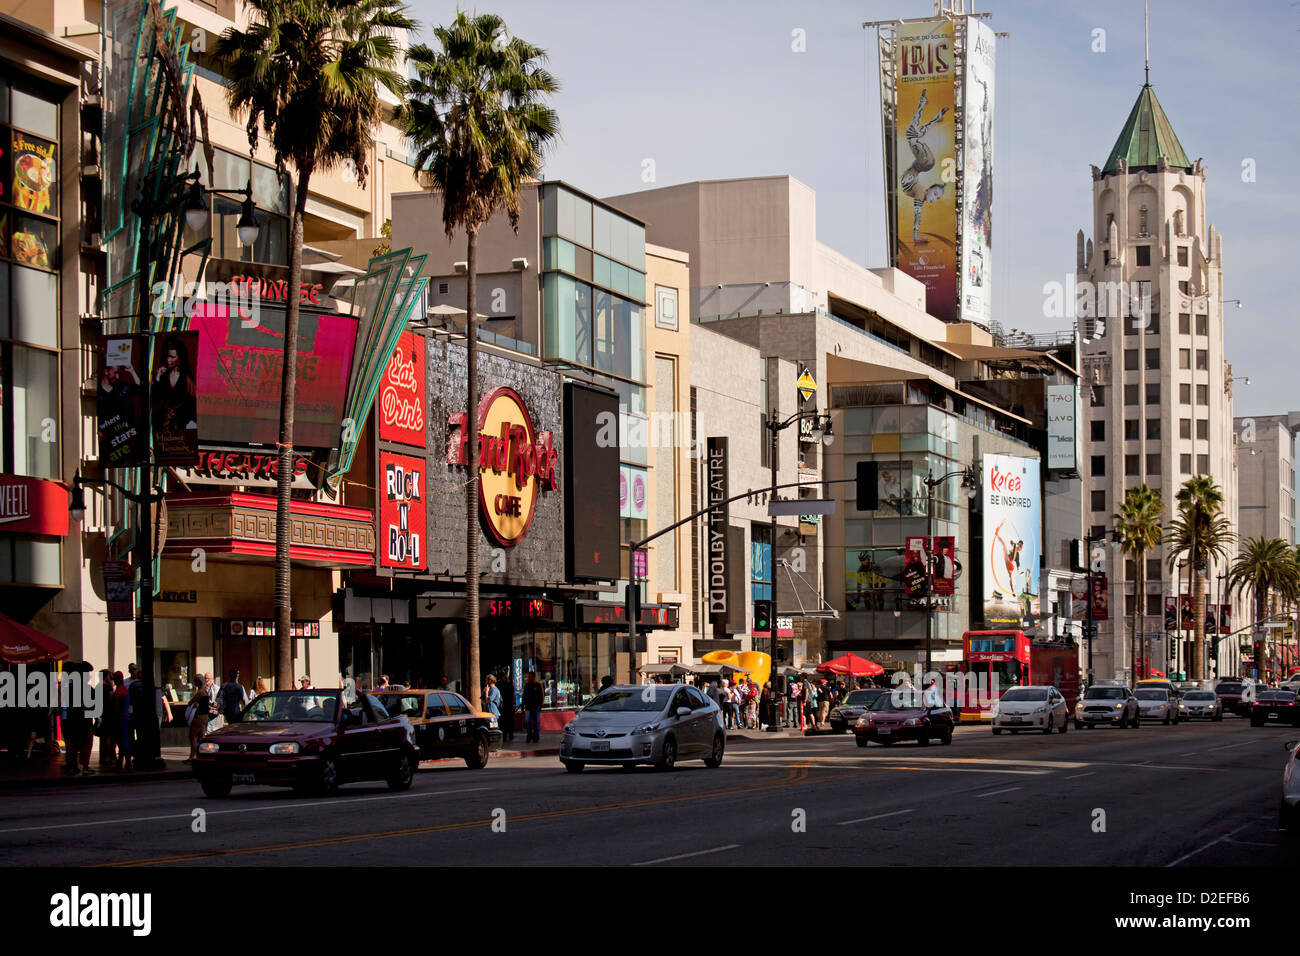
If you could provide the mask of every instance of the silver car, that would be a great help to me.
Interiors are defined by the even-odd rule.
[[[1281,804],[1279,826],[1292,831],[1300,830],[1300,765],[1300,740],[1289,740],[1284,745],[1289,753],[1284,772]]]
[[[1139,712],[1142,719],[1161,722],[1165,724],[1176,724],[1180,721],[1179,701],[1177,696],[1171,696],[1168,690],[1161,688],[1139,686],[1134,693],[1138,702]]]
[[[1199,718],[1219,721],[1223,720],[1223,710],[1222,703],[1216,694],[1211,690],[1196,689],[1187,691],[1182,696],[1182,704],[1185,709],[1181,713],[1185,719]]]
[[[1064,734],[1067,730],[1069,714],[1066,700],[1054,686],[1030,686],[1011,688],[1001,694],[993,709],[992,722],[992,733],[999,736],[1004,729],[1013,733],[1034,730],[1049,734],[1054,730]]]
[[[661,770],[671,770],[679,759],[702,759],[709,768],[721,765],[725,744],[723,718],[719,707],[691,685],[652,685],[619,685],[608,688],[590,701],[564,729],[560,751],[561,762],[568,772],[581,772],[587,764],[621,765],[629,769],[640,763],[652,764]]]

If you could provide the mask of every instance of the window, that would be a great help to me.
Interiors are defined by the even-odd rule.
[[[1209,473],[1209,456],[1206,454],[1199,454],[1197,457],[1197,473],[1203,475]]]
[[[1196,366],[1197,370],[1208,370],[1208,350],[1204,349],[1198,349],[1196,353]]]
[[[1125,349],[1124,354],[1124,367],[1126,371],[1136,371],[1138,368],[1138,349]]]
[[[1159,370],[1160,366],[1160,352],[1159,348],[1147,348],[1145,351],[1145,366],[1146,370]]]
[[[1125,476],[1137,476],[1139,473],[1139,456],[1135,454],[1125,455]]]
[[[1125,440],[1138,440],[1140,432],[1140,424],[1138,419],[1126,419],[1124,425],[1125,430],[1124,433]]]
[[[1208,314],[1197,314],[1195,322],[1196,334],[1199,336],[1208,336]]]
[[[1151,582],[1161,580],[1162,575],[1161,562],[1159,558],[1146,558],[1146,581]],[[1149,605],[1153,607],[1157,605]]]
[[[1196,400],[1198,405],[1208,405],[1208,393],[1209,389],[1208,385],[1196,385]]]
[[[1138,386],[1135,384],[1124,386],[1124,404],[1127,406],[1138,405]]]
[[[1138,236],[1149,236],[1149,214],[1148,209],[1144,204],[1139,211]],[[1145,248],[1148,253],[1148,261],[1149,259],[1149,247],[1139,247],[1139,249]]]
[[[1183,295],[1188,296],[1190,295],[1190,283],[1186,279],[1178,283],[1179,290]]]
[[[1094,441],[1104,441],[1106,435],[1105,420],[1094,420],[1090,423],[1091,429],[1091,439]]]
[[[1145,390],[1146,404],[1151,405],[1160,405],[1160,386],[1158,382],[1147,382]]]
[[[48,422],[58,422],[58,353],[5,342],[0,360],[0,368],[12,368],[11,374],[4,376],[2,395],[6,444],[0,471],[11,474],[50,479],[58,478],[59,472],[59,442],[52,439]]]
[[[1191,474],[1191,454],[1182,454],[1180,457],[1180,474]]]
[[[1196,438],[1200,440],[1209,440],[1208,430],[1209,423],[1208,419],[1198,419],[1196,423]]]
[[[1179,266],[1186,267],[1189,263],[1189,251],[1187,246],[1180,246],[1177,250],[1177,263]]]
[[[1136,576],[1136,565],[1134,559],[1128,557],[1125,561],[1124,574],[1126,580],[1134,580]]]
[[[677,309],[678,303],[678,289],[655,285],[656,303],[655,319],[656,327],[674,331],[678,329]]]
[[[1182,418],[1180,421],[1180,430],[1179,437],[1182,439],[1191,439],[1192,420],[1189,418]]]
[[[1158,418],[1147,418],[1145,425],[1145,435],[1147,440],[1159,440],[1161,436],[1161,420]]]
[[[1179,318],[1179,333],[1185,335],[1189,335],[1191,331],[1191,317],[1189,313],[1180,313]]]
[[[1106,529],[1104,525],[1092,525],[1088,536],[1096,540],[1106,539]]]
[[[1190,370],[1191,366],[1191,349],[1179,349],[1179,368],[1185,370]]]
[[[1136,247],[1136,265],[1139,267],[1148,267],[1151,263],[1151,247],[1148,245],[1141,245]],[[1145,235],[1145,226],[1142,233]],[[1145,209],[1142,214],[1145,216]]]
[[[1093,407],[1105,407],[1105,386],[1093,386],[1090,388],[1091,402]]]
[[[1091,476],[1105,476],[1106,472],[1106,456],[1102,455],[1091,456],[1090,469]]]
[[[1095,512],[1103,512],[1107,511],[1106,494],[1105,490],[1095,490],[1091,492],[1091,510]]]
[[[1159,475],[1161,471],[1162,467],[1161,457],[1160,453],[1149,453],[1146,457],[1146,472],[1150,475]]]
[[[1191,390],[1191,385],[1188,383],[1181,383],[1179,387],[1180,403],[1186,405],[1190,405],[1192,401]]]

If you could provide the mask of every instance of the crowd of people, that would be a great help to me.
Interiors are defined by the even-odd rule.
[[[722,711],[726,729],[764,730],[775,724],[802,731],[823,729],[827,723],[830,712],[853,688],[840,679],[831,682],[827,678],[802,675],[781,680],[776,690],[769,680],[760,690],[754,681],[741,676],[733,682],[724,677],[720,681],[697,676],[695,683]],[[867,678],[857,678],[857,687],[869,686]]]

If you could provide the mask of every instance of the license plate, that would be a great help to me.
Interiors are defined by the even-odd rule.
[[[237,784],[252,784],[256,782],[256,774],[232,774],[232,783]]]
[[[1272,712],[1267,715],[1269,719],[1278,719],[1280,715],[1276,712]]]
[[[877,728],[877,734],[882,736],[885,735],[889,735],[891,732],[891,728]]]
[[[596,740],[591,742],[590,748],[592,752],[605,752],[609,751],[610,747],[609,741]]]
[[[1010,716],[1006,718],[1008,723],[1024,723],[1024,718],[1016,716]]]

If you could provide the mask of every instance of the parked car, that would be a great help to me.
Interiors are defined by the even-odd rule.
[[[1138,703],[1140,717],[1146,719],[1167,724],[1177,724],[1180,718],[1179,709],[1179,698],[1163,687],[1154,687],[1140,683],[1133,695]]]
[[[725,732],[720,708],[696,689],[687,685],[658,684],[654,685],[615,685],[598,694],[565,727],[561,743],[560,760],[568,772],[581,772],[587,764],[621,765],[629,769],[640,763],[653,764],[658,770],[671,770],[679,759],[702,759],[707,767],[716,768],[722,763],[725,744]]]
[[[1259,691],[1252,705],[1250,713],[1251,725],[1255,727],[1271,724],[1289,723],[1293,726],[1300,726],[1300,706],[1297,706],[1297,695],[1291,691],[1269,689]]]
[[[1014,734],[1022,730],[1036,730],[1049,734],[1054,730],[1065,734],[1069,724],[1068,705],[1063,695],[1053,686],[1031,686],[1014,687],[1002,693],[998,701],[994,705],[992,715],[992,733],[999,736],[1005,728]]]
[[[470,769],[480,769],[486,766],[490,754],[500,750],[503,736],[496,717],[491,714],[474,710],[466,699],[453,691],[413,689],[401,691],[384,691],[373,694],[391,714],[400,714],[409,720],[414,730],[415,741],[421,760],[448,758],[463,758]]]
[[[1300,830],[1300,765],[1300,740],[1291,740],[1284,744],[1289,754],[1284,770],[1283,783],[1279,819],[1280,826],[1293,832]]]
[[[331,793],[342,783],[366,780],[385,780],[393,791],[409,789],[418,760],[411,723],[403,716],[390,716],[382,704],[369,694],[360,694],[355,706],[347,707],[340,690],[273,691],[259,696],[243,710],[238,719],[201,738],[194,770],[205,794],[211,797],[227,797],[233,785],[254,784],[293,787],[302,792]]]
[[[1186,719],[1209,719],[1215,721],[1221,721],[1223,716],[1223,706],[1217,695],[1213,691],[1196,689],[1189,690],[1182,695],[1182,706],[1187,709],[1183,715]]]
[[[1129,727],[1136,728],[1140,726],[1140,711],[1138,702],[1129,688],[1122,685],[1095,684],[1087,688],[1076,704],[1075,717],[1075,728],[1093,727],[1103,723],[1122,728]]]
[[[1255,686],[1251,680],[1230,679],[1219,682],[1215,687],[1215,692],[1221,701],[1225,711],[1234,713],[1240,716],[1250,716],[1250,706],[1255,696]]]
[[[832,730],[836,733],[843,733],[856,723],[857,719],[864,714],[881,695],[889,693],[887,688],[864,688],[851,691],[845,698],[843,702],[830,712],[829,719]]]
[[[858,747],[866,747],[871,740],[884,745],[890,745],[900,740],[915,740],[922,746],[928,745],[933,738],[945,745],[951,745],[954,727],[953,711],[948,706],[928,706],[921,692],[908,692],[895,689],[880,696],[868,711],[862,715],[853,727]]]
[[[1279,683],[1278,688],[1300,693],[1300,671],[1290,676]]]

